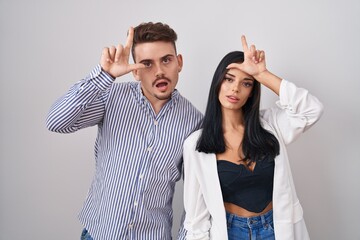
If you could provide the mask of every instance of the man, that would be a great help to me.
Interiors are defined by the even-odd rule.
[[[62,133],[70,133],[86,127],[97,125],[98,131],[95,147],[95,158],[96,164],[95,173],[88,196],[78,217],[84,226],[82,239],[107,240],[118,239],[149,239],[164,240],[171,239],[172,215],[172,203],[175,184],[181,177],[183,142],[188,135],[200,127],[202,114],[175,89],[183,63],[182,57],[176,50],[177,34],[166,23],[141,23],[136,28],[130,28],[125,46],[104,48],[99,65],[83,80],[74,85],[67,94],[55,102],[48,115],[47,126],[49,130]],[[125,75],[131,71],[137,81],[118,83],[114,83],[115,78]],[[134,59],[135,64],[129,64],[130,49]]]

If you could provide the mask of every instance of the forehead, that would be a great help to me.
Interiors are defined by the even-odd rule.
[[[228,70],[227,73],[228,74],[229,74],[235,77],[236,78],[241,78],[241,79],[245,78],[249,78],[253,79],[254,78],[250,75],[236,68],[232,68]]]
[[[153,42],[141,43],[137,44],[134,49],[136,61],[138,62],[145,59],[152,60],[156,60],[161,58],[167,55],[171,55],[176,56],[174,45],[170,42],[156,41],[157,42]]]

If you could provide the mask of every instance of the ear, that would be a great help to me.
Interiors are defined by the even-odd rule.
[[[137,81],[140,81],[139,70],[137,69],[133,70],[132,69],[132,73],[134,77]]]
[[[177,55],[178,65],[178,72],[181,72],[183,65],[183,59],[181,54],[179,54]]]

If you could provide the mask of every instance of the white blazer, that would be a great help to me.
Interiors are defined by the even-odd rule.
[[[286,145],[292,142],[319,119],[323,111],[323,106],[316,97],[310,95],[308,91],[297,87],[292,83],[282,79],[279,95],[278,107],[262,110],[260,114],[262,126],[273,134],[278,139],[280,146],[280,154],[275,158],[275,162],[273,192],[273,213],[275,236],[276,240],[305,240],[310,239],[306,227],[303,217],[303,211],[296,194],[295,188],[286,149]],[[187,231],[186,240],[199,239],[228,240],[227,232],[226,217],[218,175],[216,155],[212,154],[201,153],[195,150],[197,142],[202,130],[198,130],[189,136],[184,143],[184,205],[186,214],[184,224],[184,226]]]

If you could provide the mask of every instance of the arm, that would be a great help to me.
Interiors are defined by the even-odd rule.
[[[63,133],[70,133],[86,127],[96,125],[102,120],[105,109],[105,103],[111,86],[114,80],[112,77],[100,69],[102,68],[98,65],[87,78],[77,83],[70,89],[68,93],[56,101],[51,108],[47,117],[46,124],[48,129],[51,131]]]
[[[194,157],[195,149],[194,142],[190,141],[186,141],[184,145],[184,202],[185,214],[184,227],[186,231],[186,240],[205,240],[210,239],[210,231],[211,225],[210,218],[210,214],[205,203],[202,192],[201,186],[198,180],[197,175],[196,169],[197,169],[196,163],[197,159]]]
[[[294,84],[285,80],[281,79],[267,70],[265,70],[255,76],[256,80],[270,89],[279,96],[279,100],[277,104],[279,108],[275,109],[269,109],[268,111],[264,111],[262,118],[269,123],[274,126],[276,130],[287,145],[297,139],[298,136],[307,130],[319,120],[323,112],[323,105],[316,97],[310,94],[308,90],[301,88],[299,88]]]
[[[304,89],[298,88],[292,83],[283,80],[267,70],[265,60],[265,51],[257,50],[254,45],[248,46],[245,36],[242,36],[242,44],[244,51],[244,62],[240,64],[236,63],[230,64],[227,68],[237,68],[251,75],[259,82],[270,89],[281,98],[277,103],[281,110],[275,109],[271,109],[263,113],[263,119],[267,122],[274,126],[279,135],[281,136],[285,143],[289,143],[296,139],[299,134],[307,130],[311,126],[318,121],[323,112],[323,106],[319,100]]]
[[[321,102],[314,96],[310,94],[308,90],[298,87],[294,84],[283,79],[280,88],[279,99],[277,103],[278,108],[274,108],[268,109],[262,112],[262,118],[273,127],[278,134],[283,140],[285,144],[289,144],[295,140],[318,121],[323,113],[324,108]]]
[[[133,29],[130,28],[125,47],[119,44],[116,49],[114,46],[108,48],[104,48],[101,56],[100,63],[87,78],[74,85],[67,94],[54,103],[48,115],[46,123],[49,130],[52,131],[64,133],[68,133],[76,131],[82,128],[95,125],[101,122],[104,114],[106,101],[112,84],[116,78],[126,74],[133,70],[143,68],[144,64],[129,64],[129,56],[133,38]]]

